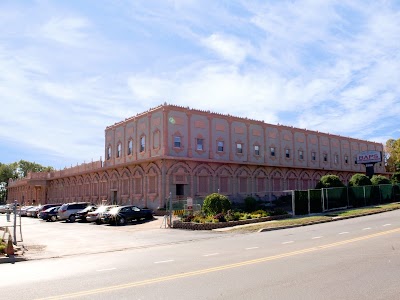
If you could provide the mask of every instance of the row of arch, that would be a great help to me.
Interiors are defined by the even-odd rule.
[[[78,200],[93,200],[98,202],[112,199],[112,191],[116,191],[118,195],[118,202],[124,203],[128,202],[143,206],[154,208],[164,205],[165,198],[171,193],[176,197],[176,185],[181,184],[185,185],[183,197],[196,197],[205,192],[216,192],[221,186],[222,178],[229,178],[229,188],[220,192],[230,194],[236,194],[245,193],[250,194],[260,192],[260,185],[267,191],[294,189],[305,189],[314,188],[319,179],[327,172],[315,170],[309,170],[269,167],[198,163],[178,161],[172,161],[164,165],[160,162],[156,162],[100,171],[74,176],[50,180],[48,188],[48,198],[55,201]],[[328,172],[332,174],[338,175],[342,182],[347,183],[353,174],[345,172]],[[200,177],[208,178],[201,183],[207,182],[207,188],[200,187]],[[239,185],[240,181],[244,181],[244,185]]]

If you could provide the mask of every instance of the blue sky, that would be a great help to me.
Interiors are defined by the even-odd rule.
[[[104,128],[109,125],[164,103],[186,106],[265,121],[385,143],[388,138],[400,138],[400,2],[387,0],[377,1],[293,1],[206,0],[168,1],[110,1],[102,0],[82,1],[28,1],[0,0],[0,96],[1,102],[0,133],[0,162],[9,163],[22,159],[52,166],[58,169],[104,157]]]

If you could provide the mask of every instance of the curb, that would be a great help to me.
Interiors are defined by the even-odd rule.
[[[0,264],[7,263],[15,264],[13,263],[17,262],[26,261],[27,259],[23,257],[19,256],[11,255],[10,257],[4,256],[0,256]]]
[[[371,215],[388,212],[391,211],[397,210],[400,208],[391,208],[393,209],[388,209],[381,211],[365,213],[363,214],[350,216],[340,217],[332,217],[332,219],[328,220],[324,220],[306,223],[304,224],[299,224],[283,226],[267,228],[263,228],[257,231],[259,232],[263,232],[272,231],[276,230],[293,228],[306,226],[331,222],[349,219],[366,216]]]

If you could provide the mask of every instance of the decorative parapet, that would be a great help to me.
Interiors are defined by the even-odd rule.
[[[94,162],[84,163],[70,168],[66,168],[62,170],[58,170],[49,172],[28,172],[27,176],[22,178],[14,179],[9,179],[8,183],[8,187],[12,187],[14,186],[26,184],[30,180],[44,180],[60,178],[61,177],[72,176],[76,174],[93,171],[100,169],[104,166],[102,161],[92,161]]]

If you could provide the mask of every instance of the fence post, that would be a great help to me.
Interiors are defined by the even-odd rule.
[[[292,195],[292,215],[295,216],[295,191],[293,190],[291,191]]]
[[[310,193],[310,189],[306,190],[308,191],[308,215],[310,215],[310,200],[311,196]]]
[[[170,221],[169,223],[169,227],[172,227],[172,194],[170,191],[169,200],[169,215],[170,213],[169,217]]]
[[[364,200],[364,208],[366,205],[366,195],[365,186],[363,186]]]
[[[16,227],[17,211],[17,200],[15,200],[14,203],[13,211],[14,213],[14,223],[13,234],[14,236],[13,241],[14,245],[17,245],[16,231]]]

